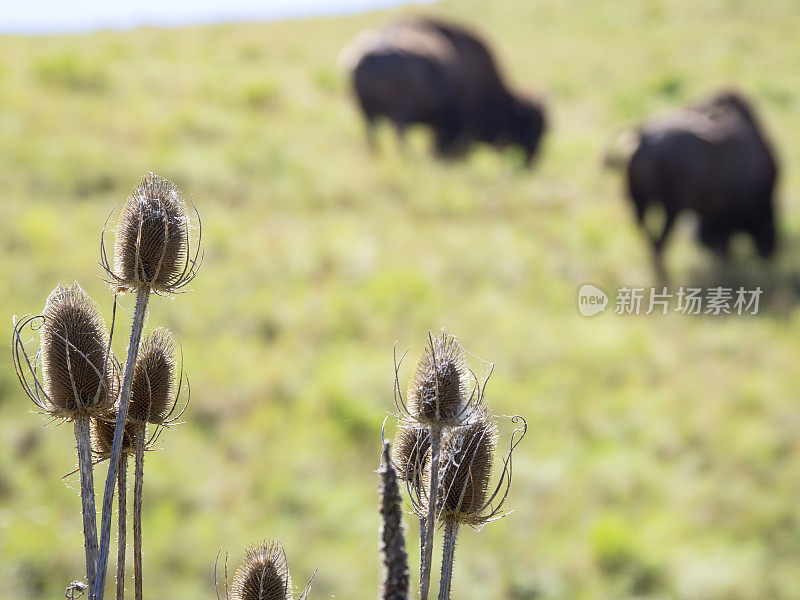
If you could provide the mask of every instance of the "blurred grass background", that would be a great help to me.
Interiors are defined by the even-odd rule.
[[[153,301],[148,328],[168,325],[182,342],[193,394],[185,424],[163,436],[163,450],[148,455],[145,479],[145,585],[148,596],[167,599],[213,598],[213,560],[220,546],[232,553],[231,572],[244,545],[264,536],[282,539],[298,586],[318,568],[312,598],[374,599],[378,585],[376,476],[381,424],[392,403],[392,345],[418,355],[430,329],[449,328],[472,353],[497,364],[486,395],[498,414],[524,414],[531,428],[516,457],[511,516],[476,534],[465,530],[457,553],[454,598],[541,599],[666,598],[693,600],[793,599],[800,597],[800,319],[797,255],[800,244],[800,53],[796,41],[800,15],[793,0],[628,1],[451,0],[424,10],[477,25],[491,40],[512,84],[546,95],[552,126],[535,171],[520,170],[518,157],[481,148],[460,164],[431,161],[424,131],[414,133],[409,154],[401,157],[388,130],[382,131],[380,156],[371,156],[335,56],[353,34],[413,8],[338,18],[55,36],[0,36],[0,310],[9,328],[0,345],[0,597],[55,598],[83,570],[77,478],[58,479],[74,467],[72,428],[43,426],[17,385],[8,352],[12,315],[38,311],[56,282],[77,279],[110,315],[111,298],[96,264],[100,231],[108,213],[148,169],[172,179],[194,197],[203,219],[206,260],[190,294]],[[764,287],[761,314],[752,318],[578,316],[576,288],[589,281],[612,293],[618,285],[652,285],[649,256],[624,199],[619,176],[600,169],[602,152],[622,130],[647,116],[695,100],[727,83],[752,94],[785,167],[779,190],[783,246],[769,268],[741,247],[736,267],[723,270],[691,242],[691,221],[683,221],[667,255],[676,284],[739,283]],[[123,354],[134,299],[123,299],[114,349]],[[408,519],[412,566],[416,564],[416,519]]]

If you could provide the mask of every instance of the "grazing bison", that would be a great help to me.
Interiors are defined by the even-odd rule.
[[[666,279],[663,261],[664,246],[678,214],[685,210],[695,213],[699,220],[698,236],[701,243],[721,255],[725,256],[731,236],[739,231],[751,235],[760,256],[771,257],[776,245],[775,211],[773,194],[778,172],[772,149],[748,101],[740,93],[724,91],[697,105],[645,125],[636,132],[632,151],[626,165],[628,189],[638,221],[651,239],[657,276]],[[645,221],[648,208],[662,206],[664,214],[663,226],[659,232],[648,231]]]
[[[514,145],[524,149],[527,165],[533,160],[545,129],[544,111],[540,102],[510,91],[504,82],[487,46],[479,37],[462,27],[432,19],[416,19],[392,23],[380,29],[363,32],[342,51],[342,61],[350,74],[355,94],[367,123],[369,140],[373,143],[375,121],[384,116],[393,122],[401,139],[409,125],[418,123],[430,126],[435,134],[435,149],[440,156],[451,156],[462,153],[471,141],[487,142],[498,147]]]

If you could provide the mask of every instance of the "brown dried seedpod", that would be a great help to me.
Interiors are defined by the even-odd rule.
[[[115,263],[113,271],[103,253],[102,264],[117,286],[126,289],[135,289],[146,287],[160,293],[174,293],[192,280],[198,266],[197,251],[192,258],[189,245],[190,227],[187,208],[177,187],[168,180],[149,173],[133,191],[123,207],[116,234]]]
[[[177,385],[175,353],[175,346],[172,334],[164,328],[158,328],[142,340],[137,359],[133,378],[128,420],[141,423],[164,424],[169,418],[177,403],[176,389]]]
[[[104,412],[114,403],[117,387],[116,366],[110,353],[108,333],[103,319],[97,307],[88,295],[76,282],[66,288],[59,284],[46,300],[40,329],[43,396],[39,395],[38,405],[49,414],[56,417],[69,418],[79,414],[99,414]]]
[[[465,361],[464,350],[457,339],[443,330],[438,336],[429,338],[429,344],[417,364],[408,388],[408,410],[412,418],[423,424],[457,424],[467,416],[475,395],[469,393],[470,385],[470,373]]]
[[[403,420],[398,426],[392,451],[392,461],[399,478],[407,483],[416,493],[420,487],[430,453],[430,435],[428,429],[420,426],[413,422]]]
[[[444,437],[440,463],[440,481],[437,510],[441,515],[454,518],[460,522],[475,525],[481,524],[484,520],[482,514],[487,505],[486,503],[492,471],[493,457],[497,442],[497,426],[488,411],[481,411],[466,425],[450,429]]]
[[[232,599],[237,600],[293,600],[292,584],[284,550],[281,544],[276,541],[264,541],[246,549],[243,562],[235,574],[232,585]]]
[[[106,459],[110,456],[112,447],[115,429],[116,413],[112,412],[104,416],[93,418],[91,424],[91,444],[93,454],[100,459]],[[134,451],[134,439],[136,424],[128,422],[123,435],[122,448],[122,452],[128,455],[132,455]]]

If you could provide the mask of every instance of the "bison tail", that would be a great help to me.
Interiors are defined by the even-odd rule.
[[[631,156],[638,146],[641,140],[640,135],[637,131],[626,130],[617,136],[614,141],[608,144],[603,155],[603,166],[608,169],[621,170],[627,166]]]

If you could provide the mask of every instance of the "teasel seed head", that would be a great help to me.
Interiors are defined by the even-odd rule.
[[[427,464],[430,459],[430,442],[429,431],[425,428],[412,421],[403,420],[399,423],[395,437],[395,441],[392,450],[392,462],[400,480],[405,482],[409,489],[410,493],[416,496],[422,492],[420,488]]]
[[[481,411],[472,421],[465,425],[448,430],[444,437],[440,462],[440,483],[437,507],[442,515],[452,517],[463,523],[474,524],[481,522],[481,513],[484,511],[492,473],[493,457],[497,443],[497,427],[492,416],[486,411]]]
[[[272,540],[259,543],[247,548],[243,562],[235,574],[232,585],[232,600],[293,600],[292,583],[283,547],[278,541]]]
[[[460,423],[466,419],[477,398],[475,390],[470,394],[470,373],[465,360],[463,347],[454,336],[442,331],[437,337],[429,336],[429,344],[417,364],[408,387],[408,408],[411,418],[424,425],[452,425]]]
[[[122,289],[135,289],[147,287],[158,293],[168,294],[176,292],[192,280],[199,265],[198,257],[199,241],[193,259],[190,248],[190,224],[187,207],[177,187],[168,180],[149,172],[133,191],[123,206],[116,233],[115,264],[112,270],[103,248],[101,262],[113,284]]]
[[[110,458],[115,430],[117,412],[109,412],[108,414],[93,418],[91,422],[91,445],[93,454],[101,460]],[[135,449],[134,444],[136,424],[129,421],[126,425],[123,435],[122,446],[122,453],[128,455],[133,455]]]
[[[72,419],[80,415],[95,415],[105,413],[115,400],[118,389],[118,368],[110,350],[109,335],[99,310],[89,296],[76,282],[66,287],[59,284],[48,297],[42,314],[26,318],[15,324],[12,342],[12,355],[18,378],[28,396],[45,413],[55,418]],[[26,329],[39,330],[40,342],[39,352],[32,359],[27,352],[21,336]]]
[[[502,469],[495,487],[490,487],[494,458],[498,440],[498,430],[495,418],[484,404],[473,414],[465,425],[446,430],[442,445],[439,473],[439,491],[437,501],[437,519],[448,517],[462,523],[478,528],[507,514],[502,510],[510,490],[512,479],[512,459],[514,451],[527,432],[527,422],[520,416],[509,417],[512,423],[520,424],[511,435],[508,450],[501,462]]]
[[[142,423],[165,424],[176,407],[178,382],[175,355],[175,346],[171,332],[163,328],[155,330],[142,340],[134,371],[128,417],[130,421]]]

